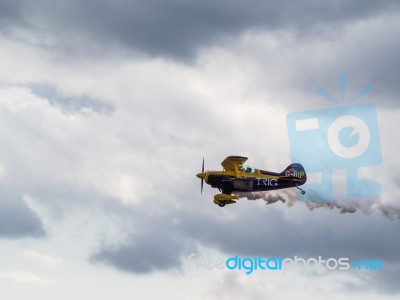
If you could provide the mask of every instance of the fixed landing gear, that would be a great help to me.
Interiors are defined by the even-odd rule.
[[[223,207],[227,204],[237,203],[236,202],[235,200],[239,198],[238,197],[233,195],[227,194],[218,194],[214,196],[214,203],[221,207]]]
[[[306,191],[301,188],[297,186],[294,186],[301,191],[302,195],[306,194]]]

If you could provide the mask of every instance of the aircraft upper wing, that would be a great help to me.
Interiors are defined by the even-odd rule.
[[[235,165],[236,165],[238,170],[242,170],[243,163],[248,159],[247,157],[235,156],[230,156],[226,158],[225,158],[223,162],[221,164],[226,171],[236,171],[235,169]]]

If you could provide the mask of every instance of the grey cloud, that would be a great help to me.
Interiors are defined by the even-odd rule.
[[[24,19],[39,30],[44,30],[58,37],[61,43],[64,40],[70,42],[75,36],[81,36],[90,40],[89,44],[97,44],[102,52],[111,44],[114,44],[141,51],[152,56],[165,56],[183,60],[193,57],[200,48],[215,44],[220,44],[226,36],[234,37],[245,30],[261,28],[297,31],[301,36],[306,32],[318,32],[325,26],[329,26],[331,31],[337,31],[341,25],[363,19],[373,17],[384,11],[393,11],[398,9],[398,2],[391,0],[377,2],[373,1],[302,1],[300,5],[297,1],[263,1],[259,0],[245,1],[184,1],[180,0],[164,1],[160,0],[148,1],[141,0],[131,1],[124,0],[112,1],[105,0],[97,1],[69,1],[57,2],[56,6],[53,1],[43,0],[32,3],[28,2],[19,10],[24,12]]]
[[[20,198],[16,197],[12,197],[5,195],[1,192],[0,197],[0,237],[9,238],[36,237],[42,237],[46,235],[43,225],[41,221],[34,212],[32,212]],[[4,186],[0,188],[4,190]]]
[[[262,45],[257,49],[248,44],[244,46],[246,50],[243,55],[251,59],[255,59],[257,64],[262,71],[263,76],[253,79],[261,86],[270,86],[271,76],[268,72],[272,67],[280,71],[275,75],[281,78],[283,84],[279,86],[279,101],[283,102],[285,91],[291,92],[289,100],[292,103],[286,103],[287,107],[303,107],[307,103],[315,103],[315,107],[319,107],[324,104],[328,105],[332,103],[314,92],[317,86],[321,85],[336,99],[341,98],[340,84],[338,75],[343,72],[348,74],[346,100],[350,100],[365,84],[372,84],[372,91],[364,96],[357,99],[351,103],[371,102],[372,101],[381,106],[399,106],[398,95],[400,91],[397,79],[400,60],[397,54],[400,50],[400,41],[392,37],[398,36],[399,19],[396,13],[389,17],[385,16],[363,23],[353,24],[340,33],[328,38],[321,37],[315,38],[310,35],[303,38],[291,36],[288,40],[276,38],[281,50],[271,49]]]
[[[339,39],[332,43],[333,49],[326,53],[326,59],[318,69],[310,70],[316,67],[311,63],[300,68],[305,73],[314,81],[318,78],[319,83],[326,86],[334,96],[338,96],[340,91],[339,86],[338,74],[343,71],[349,73],[348,82],[348,88],[346,98],[348,100],[360,89],[366,84],[370,83],[373,87],[372,92],[356,101],[362,101],[369,99],[380,105],[391,106],[399,104],[398,97],[400,90],[397,79],[400,62],[399,56],[395,54],[400,51],[400,42],[392,37],[398,34],[398,22],[389,22],[382,24],[379,29],[371,27],[366,27],[356,35],[351,42],[351,35],[344,39]],[[300,75],[293,79],[297,84],[303,80]],[[306,88],[310,88],[309,84]]]
[[[84,95],[67,95],[59,90],[55,86],[47,84],[30,84],[29,87],[33,93],[48,100],[51,104],[60,108],[65,111],[69,112],[73,112],[80,111],[85,108],[89,109],[95,112],[106,114],[112,113],[115,109],[112,104],[98,99],[94,99],[88,96]]]
[[[16,23],[19,23],[23,18],[21,11],[21,1],[18,1],[0,0],[0,23],[4,26],[12,25],[16,25]]]
[[[116,268],[123,271],[137,273],[148,273],[161,270],[179,269],[181,265],[181,257],[187,246],[187,237],[182,235],[180,227],[173,220],[173,214],[170,212],[164,215],[150,215],[154,214],[142,209],[134,211],[127,208],[128,213],[136,220],[137,228],[138,233],[131,235],[124,244],[115,246],[106,245],[102,245],[98,251],[89,258],[92,263],[102,263],[114,266]]]
[[[134,238],[132,243],[120,246],[115,248],[111,248],[106,246],[90,258],[92,262],[100,262],[112,265],[117,268],[124,271],[138,273],[147,273],[158,270],[166,270],[180,267],[181,243],[180,243],[172,238],[170,240],[168,232],[163,232],[164,235],[160,235],[154,232],[149,232],[148,234],[142,235],[138,238]]]

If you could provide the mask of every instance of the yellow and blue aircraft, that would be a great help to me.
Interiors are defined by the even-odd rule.
[[[304,167],[298,163],[291,163],[286,169],[280,173],[260,170],[250,166],[242,166],[249,158],[240,156],[229,156],[222,161],[223,171],[204,171],[204,157],[202,165],[202,172],[195,175],[201,179],[201,191],[202,193],[204,181],[214,188],[218,188],[222,193],[214,196],[214,203],[222,207],[228,204],[236,203],[237,196],[231,193],[239,192],[267,191],[293,187],[298,188],[305,195],[305,191],[298,187],[306,183],[307,177]]]

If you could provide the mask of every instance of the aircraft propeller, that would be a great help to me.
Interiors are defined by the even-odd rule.
[[[204,180],[204,176],[201,180],[201,193],[202,195]],[[202,167],[202,173],[204,173],[204,158],[203,156]]]
[[[203,156],[202,167],[202,172],[197,174],[196,176],[201,179],[201,193],[202,195],[204,180],[205,175],[204,170],[204,158]]]

